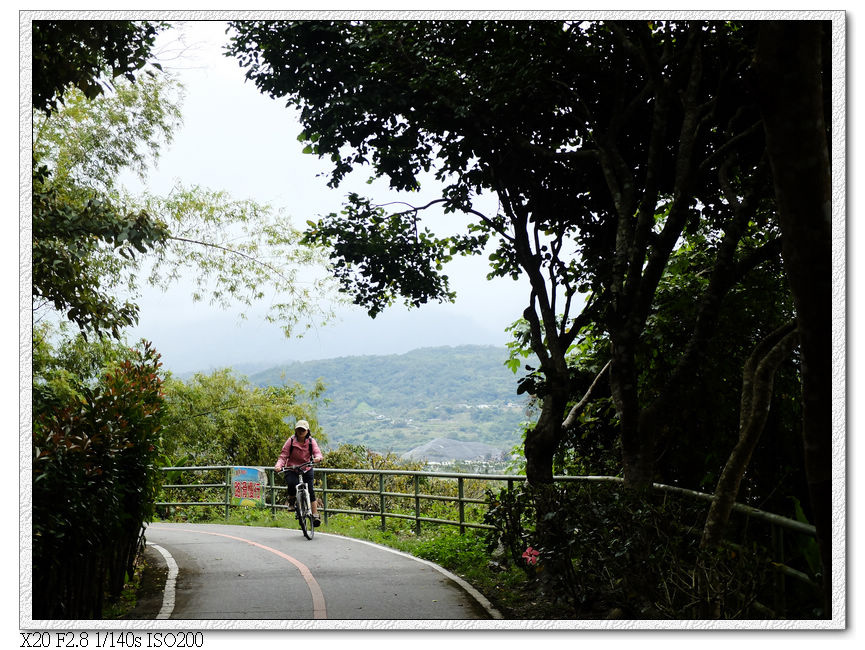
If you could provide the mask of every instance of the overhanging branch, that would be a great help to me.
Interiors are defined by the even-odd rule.
[[[577,417],[584,407],[590,401],[595,390],[603,376],[607,373],[611,363],[609,360],[595,378],[590,386],[580,401],[574,405],[565,419],[562,424],[562,429],[567,430],[573,427]]]
[[[491,219],[482,213],[472,208],[462,207],[459,209],[466,214],[470,214],[476,216],[485,224],[505,239],[512,242],[514,238],[510,236]],[[374,207],[384,207],[392,205],[406,205],[409,209],[399,214],[406,214],[410,212],[416,213],[420,211],[425,210],[439,203],[446,203],[448,199],[440,198],[431,201],[423,206],[414,206],[406,202],[397,201],[380,204]]]
[[[237,250],[216,244],[175,236],[168,236],[169,240],[193,244],[216,249],[235,255],[242,257],[251,261],[256,264],[268,269],[287,282],[291,282],[291,280],[285,276],[275,267],[259,259]]]

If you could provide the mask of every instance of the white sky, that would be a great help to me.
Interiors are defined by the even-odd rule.
[[[168,61],[166,65],[179,73],[186,88],[183,125],[146,181],[151,192],[167,193],[177,178],[186,186],[196,185],[227,191],[236,199],[248,198],[284,209],[298,227],[322,214],[339,211],[350,188],[384,203],[396,196],[385,186],[366,186],[369,170],[363,170],[336,189],[329,189],[320,173],[329,171],[329,165],[312,155],[303,155],[297,137],[301,130],[295,110],[260,93],[251,82],[246,82],[236,59],[223,57],[218,49],[227,41],[223,22],[184,22],[181,27],[185,42],[193,47],[182,61]],[[487,281],[488,264],[485,255],[470,259],[457,259],[445,269],[458,296],[456,304],[442,305],[435,303],[411,311],[398,304],[371,320],[361,308],[347,307],[334,322],[299,339],[287,340],[278,327],[251,312],[247,321],[239,321],[236,313],[190,301],[191,289],[178,285],[167,293],[147,291],[138,302],[141,309],[139,326],[129,331],[131,341],[141,337],[151,340],[169,368],[179,372],[232,364],[314,359],[348,355],[401,353],[418,347],[469,344],[504,344],[508,337],[503,329],[518,318],[528,301],[527,285],[509,280]],[[410,199],[417,205],[438,196],[434,188]],[[458,214],[439,218],[444,227],[466,223]],[[164,39],[176,43],[178,30],[169,30]]]

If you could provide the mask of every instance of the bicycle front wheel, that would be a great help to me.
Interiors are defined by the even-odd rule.
[[[301,510],[300,523],[303,534],[308,540],[312,540],[315,532],[314,523],[308,496],[306,496]]]
[[[299,502],[296,507],[296,517],[299,523],[301,529],[305,537],[309,538],[307,531],[307,519],[305,515],[305,510],[304,506]]]
[[[308,512],[306,519],[306,525],[305,536],[310,540],[313,538],[315,530],[314,522],[314,518],[311,512]]]

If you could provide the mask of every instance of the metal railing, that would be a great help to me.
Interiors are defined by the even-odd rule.
[[[382,528],[386,527],[386,518],[414,520],[416,532],[420,533],[422,523],[428,523],[459,526],[461,534],[466,528],[492,529],[492,526],[468,520],[465,515],[467,504],[484,505],[487,500],[465,496],[465,480],[479,480],[506,484],[512,490],[515,482],[525,481],[525,476],[452,473],[441,473],[401,470],[371,470],[359,469],[315,468],[316,478],[321,478],[321,486],[316,488],[316,495],[320,496],[322,513],[326,524],[330,514],[342,514],[380,517]],[[206,489],[219,490],[223,496],[220,500],[198,501],[159,501],[154,504],[161,507],[222,507],[227,518],[232,507],[240,507],[232,505],[231,478],[232,466],[190,466],[159,468],[164,472],[224,472],[224,480],[220,483],[198,483],[166,484],[161,487],[165,490],[171,489],[196,491]],[[374,475],[378,477],[378,489],[341,489],[328,487],[328,476],[334,474],[353,475]],[[340,509],[328,506],[329,495],[349,495],[378,497],[379,510]],[[266,505],[274,514],[278,511],[288,509],[284,502],[285,486],[277,485],[274,479],[275,473],[272,468],[261,468],[267,473]],[[458,520],[427,517],[421,514],[421,504],[425,500],[457,503]],[[420,491],[422,478],[452,479],[457,482],[457,495],[425,494]],[[386,491],[385,486],[385,476],[412,476],[413,493]],[[414,501],[413,514],[391,512],[387,510],[388,499],[405,499]]]
[[[467,528],[491,529],[492,526],[465,520],[465,504],[484,505],[486,500],[464,496],[465,481],[471,480],[506,484],[510,491],[515,484],[527,481],[524,475],[479,474],[415,471],[407,470],[315,468],[316,476],[321,479],[321,486],[316,488],[317,494],[321,495],[322,511],[326,521],[329,514],[345,514],[381,517],[382,528],[388,517],[413,520],[418,531],[422,522],[459,526],[462,533]],[[225,471],[225,481],[220,483],[163,484],[163,489],[197,490],[202,489],[223,489],[224,498],[218,501],[158,501],[155,506],[209,506],[224,507],[226,518],[231,507],[231,466],[160,467],[162,472],[186,472]],[[734,511],[784,530],[815,537],[817,532],[814,526],[742,504],[736,503],[733,507]],[[328,488],[328,476],[333,474],[356,475],[374,475],[378,477],[378,490],[353,490]],[[377,495],[379,503],[378,511],[328,508],[328,495]],[[422,517],[420,503],[426,500],[433,500],[458,503],[459,520]],[[420,492],[421,478],[451,479],[457,481],[457,496],[426,494]],[[286,486],[275,485],[273,468],[260,468],[267,473],[267,507],[274,511],[287,508],[279,496],[286,491]],[[384,476],[412,476],[414,493],[385,491]],[[677,487],[655,483],[654,489],[709,502],[713,501],[713,495]],[[555,476],[556,483],[583,482],[624,483],[622,478],[605,476]],[[388,498],[409,499],[414,501],[414,514],[387,512],[386,505]]]
[[[326,522],[328,514],[346,514],[381,517],[381,527],[385,530],[387,517],[413,520],[416,532],[420,535],[421,523],[431,523],[458,526],[462,534],[467,528],[492,529],[492,526],[467,520],[465,510],[467,504],[485,505],[487,500],[465,496],[465,481],[470,480],[478,480],[494,482],[506,482],[511,490],[515,480],[520,480],[519,476],[454,473],[440,473],[404,470],[374,470],[352,469],[321,468],[315,470],[322,473],[322,485],[321,490],[323,511]],[[368,490],[328,489],[328,474],[363,475],[374,475],[378,477],[378,490]],[[328,508],[328,497],[330,495],[342,495],[376,496],[380,505],[377,511],[353,510]],[[437,501],[457,503],[458,520],[427,517],[421,514],[421,501]],[[434,478],[455,480],[457,484],[457,496],[421,493],[421,478]],[[385,491],[385,476],[411,476],[413,489],[413,493]],[[387,499],[399,499],[408,500],[413,503],[413,514],[387,512]]]

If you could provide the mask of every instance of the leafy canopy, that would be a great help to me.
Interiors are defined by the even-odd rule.
[[[177,183],[166,196],[147,192],[132,196],[118,183],[122,172],[132,171],[143,180],[182,123],[183,88],[171,75],[163,73],[114,80],[110,92],[88,94],[71,85],[49,113],[34,106],[34,187],[34,308],[50,307],[63,313],[85,331],[118,336],[121,329],[138,321],[135,301],[143,281],[166,290],[185,276],[195,279],[192,301],[207,300],[223,308],[247,308],[267,300],[266,320],[280,324],[287,334],[300,334],[332,316],[331,279],[320,272],[321,254],[313,247],[302,245],[300,234],[285,214],[249,199],[238,200],[221,191]],[[106,34],[111,32],[113,23],[105,23]]]
[[[110,88],[114,79],[121,76],[130,81],[135,81],[137,73],[149,62],[156,35],[167,27],[166,23],[147,21],[97,21],[77,20],[37,21],[32,22],[33,70],[32,102],[34,107],[49,114],[56,109],[69,85],[78,87],[90,100]]]
[[[130,260],[156,246],[166,238],[168,233],[163,224],[150,219],[143,211],[133,214],[120,209],[112,202],[95,195],[84,200],[71,197],[53,185],[45,167],[34,172],[32,271],[33,295],[38,307],[40,299],[46,301],[84,331],[101,333],[108,332],[117,339],[121,329],[137,322],[137,306],[129,301],[121,302],[103,289],[101,266],[94,262],[106,253]]]
[[[34,21],[33,26],[33,91],[34,127],[33,150],[33,284],[34,310],[48,303],[84,331],[118,338],[121,329],[137,321],[137,306],[130,301],[121,301],[110,292],[118,259],[134,260],[136,255],[158,247],[168,236],[163,224],[137,209],[129,209],[108,192],[120,164],[107,151],[131,155],[137,147],[124,147],[124,126],[141,123],[129,118],[91,120],[92,139],[63,139],[62,132],[71,134],[80,119],[80,103],[75,94],[98,98],[118,75],[134,81],[150,59],[155,35],[165,26],[155,23],[127,21]],[[46,125],[68,95],[71,106],[65,112],[72,120],[54,119],[54,127]],[[162,125],[170,121],[150,116],[143,122]],[[85,177],[102,179],[82,185]],[[77,151],[77,155],[65,156],[64,152]],[[84,169],[84,173],[74,173],[75,167]],[[118,134],[120,140],[106,137]]]
[[[587,328],[606,347],[609,387],[620,426],[623,471],[630,485],[651,483],[656,443],[676,390],[699,367],[721,310],[722,299],[752,268],[778,253],[765,217],[771,211],[772,189],[766,169],[760,115],[748,75],[756,27],[717,21],[550,21],[236,21],[229,50],[260,90],[299,109],[307,152],[331,160],[330,186],[337,187],[351,171],[368,165],[395,190],[421,193],[424,174],[431,173],[443,186],[437,198],[393,214],[353,194],[342,214],[325,216],[307,231],[307,239],[326,244],[340,285],[374,315],[401,294],[411,305],[452,297],[440,267],[454,253],[479,253],[488,240],[494,246],[488,274],[528,281],[524,334],[541,367],[523,386],[543,387],[541,415],[526,440],[527,473],[532,481],[551,481],[553,454],[564,441],[565,415],[586,379],[574,372],[568,354]],[[685,345],[675,348],[669,378],[659,376],[658,390],[641,390],[646,327],[660,306],[656,299],[670,261],[686,239],[706,253],[711,265]],[[460,236],[437,238],[419,224],[419,212],[433,206],[465,215]],[[477,210],[479,196],[492,192],[499,203],[493,215]]]
[[[528,256],[536,257],[543,275],[532,278],[533,285],[544,280],[563,295],[553,306],[562,312],[574,293],[600,293],[610,281],[616,259],[611,251],[619,213],[644,209],[661,213],[675,191],[677,165],[656,163],[674,156],[680,134],[673,128],[658,130],[653,121],[657,96],[675,92],[687,83],[689,70],[676,67],[694,48],[694,25],[673,22],[660,24],[551,21],[233,21],[234,35],[228,49],[260,90],[297,108],[304,130],[300,136],[308,152],[333,162],[329,185],[336,187],[354,169],[369,165],[376,177],[387,178],[393,190],[422,191],[421,180],[428,171],[445,186],[440,197],[423,206],[464,213],[471,219],[458,237],[436,238],[417,225],[419,209],[386,215],[381,207],[352,194],[343,213],[324,216],[308,233],[308,239],[331,246],[331,261],[342,286],[374,315],[401,293],[410,305],[453,298],[440,266],[456,253],[479,253],[490,236],[499,242],[490,259],[492,276],[531,274]],[[712,41],[711,55],[704,56],[708,89],[736,80],[735,70],[723,68],[742,41],[718,25],[706,24],[702,38]],[[699,130],[701,160],[728,137],[722,130]],[[495,192],[500,206],[494,215],[474,210],[478,196]],[[667,127],[682,119],[681,109],[668,100],[662,108],[669,113]],[[718,182],[705,181],[706,207],[720,204],[712,194]],[[727,119],[732,107],[717,105],[718,121]],[[638,189],[644,178],[650,183],[642,206]],[[707,159],[704,174],[715,168]]]
[[[351,195],[343,214],[326,216],[308,233],[308,239],[332,245],[334,266],[345,290],[354,279],[355,300],[375,314],[401,292],[413,306],[430,299],[453,299],[446,280],[439,273],[452,254],[480,252],[492,232],[504,240],[491,261],[493,275],[518,274],[507,218],[501,216],[476,213],[472,202],[483,192],[496,191],[503,202],[531,199],[531,217],[559,248],[577,223],[565,224],[561,219],[577,220],[599,207],[588,192],[572,190],[587,176],[599,180],[597,170],[576,171],[566,162],[579,142],[580,118],[562,108],[562,77],[580,41],[572,36],[578,26],[553,22],[341,22],[242,22],[231,23],[237,34],[229,47],[260,90],[299,108],[306,151],[334,162],[329,184],[335,188],[352,169],[369,164],[377,177],[386,177],[394,190],[419,191],[421,174],[430,172],[445,185],[441,198],[433,201],[447,213],[461,211],[478,219],[464,229],[466,234],[442,240],[417,226],[418,209],[385,216],[381,207]]]

